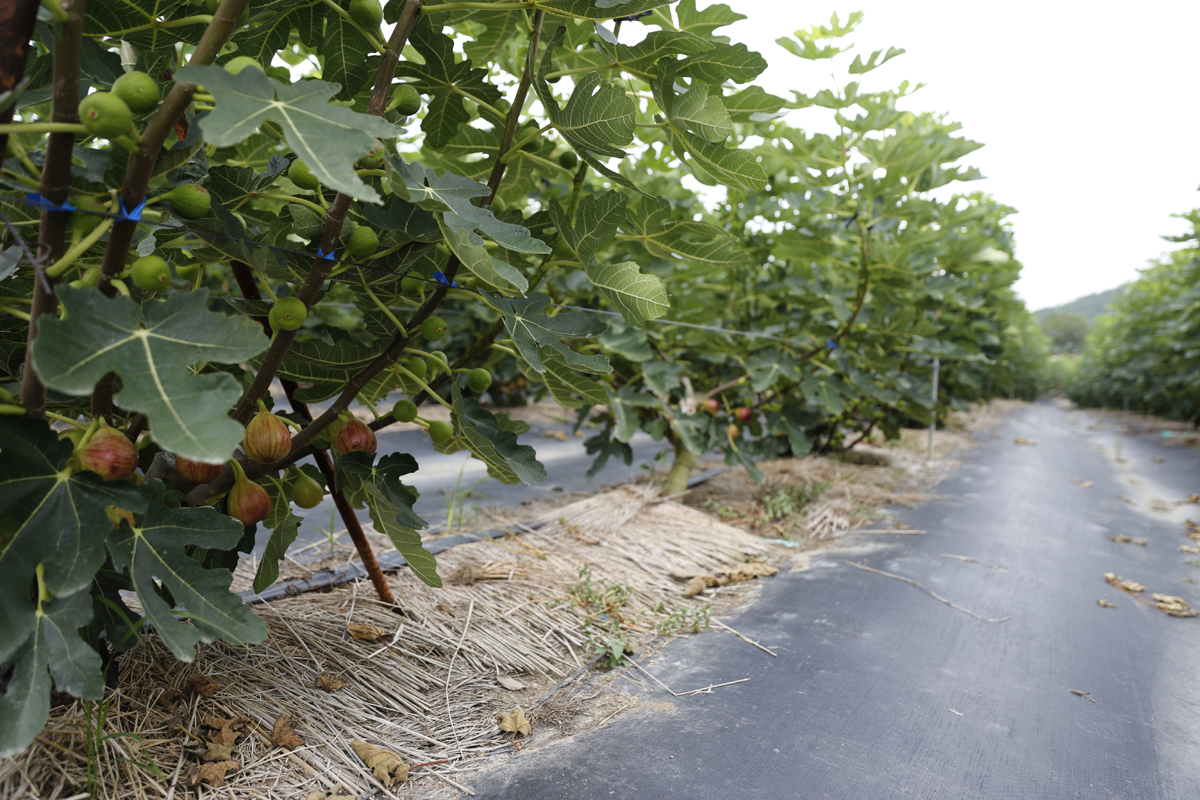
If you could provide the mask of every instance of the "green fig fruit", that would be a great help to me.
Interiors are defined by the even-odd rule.
[[[103,221],[104,217],[95,212],[106,213],[108,204],[104,198],[82,195],[69,198],[69,202],[77,210],[69,213],[69,222],[73,239],[81,239],[89,234]]]
[[[349,12],[351,16],[358,24],[371,31],[378,29],[383,19],[383,10],[379,0],[351,0],[349,7]]]
[[[321,485],[302,470],[296,468],[293,473],[295,477],[292,487],[292,500],[299,507],[305,509],[315,508],[324,499],[324,490]]]
[[[374,230],[366,226],[360,226],[354,230],[346,242],[345,249],[346,255],[352,258],[368,256],[375,253],[379,248],[379,241],[378,236]]]
[[[421,95],[415,87],[409,84],[400,84],[394,91],[392,99],[392,105],[397,112],[406,116],[414,115],[420,110],[422,103]]]
[[[432,440],[435,445],[441,445],[449,441],[454,435],[454,430],[450,423],[445,421],[433,421],[429,424],[428,431]]]
[[[392,413],[395,420],[403,423],[412,422],[416,417],[418,413],[418,408],[412,400],[405,399],[397,402],[394,407]]]
[[[81,123],[90,134],[100,138],[110,139],[129,133],[132,125],[132,113],[128,105],[119,97],[108,92],[97,91],[87,96],[78,104],[78,112]]]
[[[492,376],[489,370],[481,368],[475,368],[470,371],[467,378],[468,386],[474,393],[481,393],[486,391],[492,383]]]
[[[429,341],[438,341],[444,338],[447,332],[447,324],[442,318],[434,316],[428,318],[422,322],[420,328],[422,336]]]
[[[133,71],[122,75],[113,83],[111,93],[118,97],[135,113],[145,113],[154,109],[160,103],[160,89],[156,81],[147,72]]]
[[[558,163],[565,169],[571,170],[576,168],[578,164],[578,158],[576,154],[573,150],[567,150],[559,154],[558,159]]]
[[[423,281],[408,277],[404,277],[401,281],[400,288],[401,294],[408,296],[423,296],[426,283]]]
[[[355,162],[355,169],[376,170],[382,169],[384,165],[385,153],[385,145],[376,138],[375,144],[370,151]]]
[[[261,73],[265,73],[263,68],[259,61],[249,56],[240,56],[232,59],[223,65],[224,69],[231,74],[236,75],[240,74],[245,68],[252,68],[256,69]]]
[[[85,286],[94,287],[98,285],[99,279],[101,272],[100,267],[91,267],[84,272],[79,281]]]
[[[133,262],[131,269],[131,277],[136,286],[144,291],[155,292],[168,288],[170,284],[170,271],[168,263],[163,259],[157,256],[152,255],[139,258]]]
[[[425,360],[417,355],[405,361],[405,368],[420,380],[424,380],[428,372],[428,366]]]
[[[202,263],[194,263],[192,264],[175,266],[175,271],[177,276],[190,284],[194,285],[199,277],[203,275],[205,265]]]
[[[287,177],[299,188],[307,190],[319,190],[320,186],[319,182],[308,167],[303,161],[296,159],[291,164],[287,173]]]
[[[187,219],[198,219],[208,215],[211,207],[211,198],[207,189],[199,184],[180,184],[165,195],[165,199],[170,203],[175,213],[180,217]]]
[[[498,194],[492,201],[489,207],[493,212],[502,212],[507,210],[507,205],[503,199]]]
[[[296,330],[302,326],[307,317],[307,307],[297,296],[288,296],[279,299],[270,310],[268,320],[273,330],[280,331],[289,331]]]
[[[535,153],[539,152],[543,145],[543,138],[540,132],[537,136],[524,143],[521,148],[524,152]]]

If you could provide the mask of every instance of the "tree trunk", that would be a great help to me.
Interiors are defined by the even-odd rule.
[[[677,496],[676,499],[682,500],[688,489],[688,481],[690,477],[692,468],[697,459],[697,455],[686,448],[682,440],[673,437],[672,442],[675,452],[675,457],[663,491],[664,496]]]

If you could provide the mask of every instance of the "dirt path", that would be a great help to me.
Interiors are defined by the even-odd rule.
[[[1200,682],[1200,618],[1175,618],[1104,582],[1110,571],[1146,586],[1145,601],[1153,593],[1177,595],[1200,607],[1200,572],[1178,548],[1200,544],[1184,535],[1184,518],[1200,519],[1200,506],[1172,504],[1200,490],[1200,457],[1195,449],[1164,447],[1160,438],[1118,433],[1098,416],[1042,404],[1023,408],[978,447],[960,455],[964,464],[938,488],[943,498],[897,516],[924,535],[847,537],[837,547],[814,554],[810,569],[774,577],[758,602],[728,624],[779,653],[775,658],[732,636],[708,635],[674,641],[642,666],[677,692],[749,677],[750,681],[676,699],[636,671],[627,691],[654,696],[606,726],[540,749],[505,757],[470,782],[479,797],[561,800],[568,798],[923,798],[1179,798],[1200,796]],[[920,588],[845,564],[848,560],[912,579],[974,614],[1008,621],[988,623],[939,602]],[[1145,546],[1107,538],[1147,539]]]

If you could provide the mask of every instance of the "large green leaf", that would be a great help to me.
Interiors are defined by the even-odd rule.
[[[410,35],[409,42],[423,60],[424,64],[411,60],[403,60],[397,67],[396,74],[404,77],[423,94],[430,96],[422,126],[426,145],[434,149],[440,149],[452,139],[460,126],[470,121],[471,117],[464,105],[464,98],[492,105],[503,96],[487,79],[487,69],[475,69],[469,59],[458,61],[454,52],[454,40],[436,30],[427,17],[421,19]]]
[[[444,212],[441,221],[446,227],[469,234],[468,241],[473,244],[482,244],[482,239],[474,233],[479,231],[507,249],[523,253],[538,254],[550,253],[550,249],[545,243],[533,237],[525,227],[498,220],[490,210],[473,205],[471,199],[486,197],[491,192],[488,187],[473,180],[447,172],[440,176],[432,169],[425,168],[416,162],[409,164],[389,154],[387,163],[392,189],[401,197],[425,210]]]
[[[647,249],[649,253],[660,258],[677,261],[681,260],[708,267],[727,269],[746,265],[749,255],[740,238],[710,223],[694,220],[670,220],[671,205],[662,198],[644,197],[627,210],[627,221],[623,228]]]
[[[670,306],[665,289],[657,276],[643,273],[635,262],[626,261],[614,264],[593,264],[586,267],[587,279],[619,309],[627,323],[636,327],[643,327],[645,322],[663,316]]]
[[[651,394],[638,392],[629,386],[622,386],[619,391],[615,392],[607,386],[609,405],[616,423],[614,438],[622,442],[629,442],[640,426],[640,420],[636,412],[636,408],[652,408],[660,406],[659,400]]]
[[[585,266],[590,264],[594,253],[608,245],[625,221],[627,196],[618,192],[610,191],[599,196],[585,195],[578,204],[573,225],[571,218],[555,198],[550,200],[550,214],[554,225]]]
[[[464,267],[469,271],[487,288],[498,292],[522,294],[528,289],[528,281],[516,268],[492,256],[481,240],[477,243],[472,243],[470,238],[475,238],[468,232],[458,231],[446,226],[443,230],[446,243],[458,257]]]
[[[351,452],[338,457],[336,464],[339,487],[347,494],[365,501],[368,511],[377,531],[386,535],[414,572],[423,582],[434,587],[442,587],[442,581],[437,574],[435,557],[424,548],[418,530],[427,527],[427,522],[412,510],[419,496],[416,489],[401,482],[400,477],[417,471],[418,464],[409,454],[393,453],[374,461],[374,457],[362,452]]]
[[[729,42],[727,37],[713,35],[714,30],[747,18],[744,15],[734,12],[729,6],[722,4],[713,4],[697,11],[696,0],[680,0],[675,9],[678,30],[687,32],[721,42]]]
[[[669,4],[671,0],[537,0],[536,5],[550,14],[581,19],[603,20],[634,16]]]
[[[554,127],[586,163],[602,175],[627,188],[640,192],[633,182],[600,162],[596,156],[623,158],[627,155],[621,147],[633,142],[636,111],[635,103],[617,86],[603,82],[603,75],[598,72],[588,73],[579,80],[565,107],[560,107],[546,78],[547,74],[552,71],[554,51],[563,40],[566,29],[560,26],[548,43],[533,86]]]
[[[301,519],[293,514],[287,514],[283,521],[273,527],[269,538],[253,580],[253,590],[258,594],[276,582],[279,575],[279,565],[297,536]]]
[[[353,98],[364,84],[369,75],[373,75],[377,68],[377,59],[369,57],[375,53],[368,39],[343,16],[330,9],[326,16],[325,37],[318,51],[323,59],[322,79],[342,86],[337,98],[343,100]]]
[[[680,77],[687,77],[693,79],[693,88],[699,83],[720,85],[726,81],[738,83],[748,83],[764,71],[767,65],[765,59],[759,54],[750,50],[743,44],[719,46],[705,52],[692,55],[678,63],[676,74]]]
[[[541,376],[556,402],[566,408],[580,408],[586,405],[604,405],[607,401],[607,395],[603,386],[592,379],[578,374],[560,360],[558,351],[550,348],[540,347],[539,353],[546,370]]]
[[[113,526],[105,513],[106,506],[117,505],[135,513],[144,509],[146,502],[130,481],[106,482],[91,471],[69,472],[68,463],[74,448],[68,440],[60,441],[44,420],[5,416],[0,418],[0,536],[0,661],[5,662],[36,628],[35,607],[28,592],[38,565],[43,564],[43,577],[47,590],[61,598],[86,590],[105,559],[104,543]]]
[[[376,116],[357,113],[348,108],[327,102],[338,90],[338,85],[319,80],[307,80],[288,85],[268,77],[257,70],[247,69],[234,76],[218,66],[188,66],[176,73],[177,80],[200,84],[216,98],[215,110],[199,121],[207,142],[220,146],[230,146],[247,139],[268,118],[280,124],[287,142],[324,186],[361,200],[379,202],[380,194],[357,177],[353,163],[374,146],[374,137],[395,138],[404,130]]]
[[[56,293],[67,313],[66,319],[42,319],[31,355],[40,378],[49,387],[74,396],[88,394],[104,375],[113,370],[121,377],[123,388],[114,399],[124,409],[146,413],[154,439],[166,450],[196,460],[217,464],[229,458],[242,436],[242,426],[228,417],[228,410],[242,392],[235,379],[226,373],[192,375],[192,366],[207,361],[233,365],[260,353],[268,344],[254,321],[207,311],[207,290],[172,294],[164,301],[150,299],[140,308],[128,297],[108,299],[94,289],[62,287]]]
[[[164,504],[165,486],[154,479],[141,488],[148,508],[142,516],[135,513],[135,526],[131,528],[126,521],[109,538],[108,546],[116,569],[127,570],[146,615],[165,644],[178,659],[189,662],[195,657],[195,644],[220,639],[231,644],[258,643],[268,635],[267,627],[239,597],[228,590],[233,574],[227,569],[205,569],[188,555],[186,548],[190,545],[206,549],[231,549],[243,539],[244,528],[238,521],[211,508],[169,508]],[[182,610],[178,616],[157,591],[157,582],[166,588]]]
[[[16,756],[28,747],[46,723],[50,708],[51,676],[56,690],[94,700],[103,696],[104,684],[99,654],[80,638],[78,631],[92,619],[91,599],[87,593],[80,592],[73,595],[40,601],[36,609],[35,627],[14,658],[14,673],[0,702],[0,760]]]
[[[580,354],[559,340],[564,338],[577,339],[595,337],[607,331],[607,324],[598,316],[579,311],[563,312],[550,317],[544,312],[551,299],[545,295],[535,294],[513,300],[497,296],[494,303],[504,313],[504,324],[523,358],[539,373],[545,372],[545,367],[538,353],[538,345],[552,348],[558,352],[562,361],[572,368],[594,373],[609,373],[612,368],[606,356]]]
[[[518,435],[508,423],[507,417],[495,415],[480,406],[476,399],[463,396],[457,382],[452,384],[453,420],[458,435],[473,455],[487,465],[489,475],[505,484],[525,483],[533,485],[544,481],[547,475],[545,468],[537,459],[533,447],[518,443]]]
[[[159,24],[164,17],[169,18],[175,16],[179,3],[174,0],[121,0],[117,2],[102,1],[86,4],[82,31],[88,37],[107,36],[116,39],[124,39],[140,51],[150,51],[167,49],[181,42],[193,45],[198,43],[206,28],[206,24],[200,21],[180,26],[164,26]]]

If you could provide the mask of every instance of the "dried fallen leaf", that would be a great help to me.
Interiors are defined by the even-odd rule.
[[[186,700],[186,695],[178,689],[170,689],[162,694],[156,699],[156,703],[169,711],[173,711],[177,704]]]
[[[1179,552],[1195,554],[1200,554],[1200,548],[1187,546],[1180,546],[1178,549]]]
[[[1164,457],[1158,456],[1154,457],[1152,457],[1152,461],[1155,463],[1163,463],[1164,461]]]
[[[1079,479],[1072,478],[1072,482],[1078,485],[1082,488],[1087,489],[1092,487],[1093,483],[1092,481],[1087,481]]]
[[[1036,441],[1030,440],[1023,437],[1018,437],[1014,439],[1014,444],[1032,446],[1036,446]]]
[[[208,676],[202,675],[197,673],[190,676],[187,682],[188,687],[194,692],[210,698],[220,691],[223,687]]]
[[[1118,606],[1103,599],[1098,599],[1097,604],[1102,607],[1109,608],[1115,608]]]
[[[348,623],[347,630],[354,639],[365,641],[376,641],[386,636],[386,631],[372,624],[366,623]]]
[[[335,692],[345,687],[346,683],[333,673],[327,672],[322,672],[317,676],[316,683],[317,687],[329,693]]]
[[[248,717],[241,715],[228,719],[208,718],[202,722],[202,727],[210,730],[205,735],[208,741],[216,744],[233,745],[246,733],[246,728],[250,721]]]
[[[1119,584],[1121,588],[1125,589],[1131,592],[1141,592],[1145,591],[1146,587],[1130,579],[1125,579]]]
[[[1200,493],[1188,495],[1188,498],[1183,502],[1191,504],[1200,504]]]
[[[531,735],[531,729],[530,724],[526,719],[525,714],[523,709],[518,708],[513,713],[500,713],[498,720],[498,726],[501,731],[510,732],[515,734],[519,733],[527,736]]]
[[[732,581],[744,580],[764,576],[772,576],[778,572],[777,568],[758,562],[751,562],[736,565],[727,569],[716,570],[718,576],[725,575]]]
[[[218,762],[227,761],[231,759],[233,755],[233,744],[228,744],[210,743],[207,748],[200,756],[201,760],[207,762]]]
[[[563,442],[569,441],[569,438],[566,433],[560,430],[548,430],[543,433],[544,438],[553,438]]]
[[[1152,594],[1152,599],[1156,601],[1155,607],[1171,616],[1178,617],[1192,617],[1200,615],[1200,611],[1193,609],[1183,597],[1160,594]]]
[[[512,691],[519,691],[526,688],[524,684],[506,675],[497,675],[497,680],[500,685],[507,690]]]
[[[359,757],[373,770],[375,776],[388,788],[396,784],[407,780],[409,767],[396,753],[381,747],[363,742],[355,741],[350,744]]]
[[[1134,539],[1132,543],[1139,546],[1146,546],[1148,540],[1144,538],[1142,539]]]
[[[334,786],[334,790],[328,793],[321,791],[314,791],[305,796],[305,800],[338,800],[341,798],[350,798],[354,796],[343,788],[340,783]]]
[[[210,786],[217,787],[223,785],[227,771],[240,767],[240,762],[233,760],[203,764],[194,768],[188,780],[189,786],[194,787],[206,781]]]
[[[1111,540],[1119,543],[1132,542],[1132,538],[1128,536],[1123,535],[1119,536],[1112,536],[1106,537]]]
[[[1091,701],[1091,702],[1096,703],[1095,699],[1091,697],[1090,693],[1078,690],[1068,690],[1073,694],[1081,697]]]
[[[278,717],[273,726],[272,733],[272,742],[274,746],[291,750],[304,745],[304,740],[294,731],[300,720],[284,713]]]

